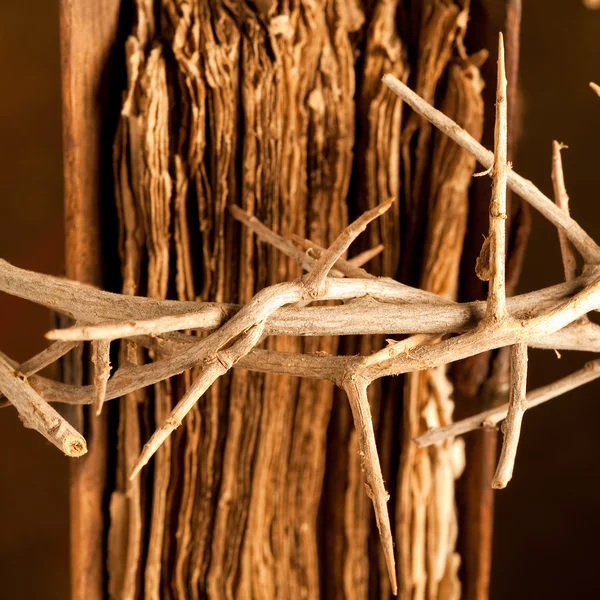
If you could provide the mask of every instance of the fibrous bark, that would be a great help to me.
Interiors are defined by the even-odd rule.
[[[395,196],[399,201],[369,232],[368,249],[383,243],[384,251],[370,264],[370,273],[395,277],[449,298],[455,298],[473,159],[446,139],[379,83],[384,72],[409,81],[426,100],[440,107],[478,139],[482,131],[480,56],[469,57],[463,42],[469,4],[447,0],[405,4],[395,0],[243,3],[230,1],[138,0],[126,49],[127,83],[114,150],[114,169],[120,225],[123,292],[161,298],[245,303],[264,286],[292,279],[301,273],[297,265],[238,225],[228,216],[227,204],[236,204],[288,239],[295,234],[327,248],[351,216]],[[146,439],[190,387],[194,371],[128,394],[119,408],[119,441],[111,493],[108,556],[109,590],[114,597],[348,597],[387,596],[389,584],[363,480],[356,433],[345,398],[336,398],[331,382],[236,370],[216,383],[192,407],[182,427],[160,448],[149,470],[131,483],[127,477]],[[449,423],[452,413],[451,388],[443,367],[407,380],[403,409],[393,398],[401,397],[401,382],[371,386],[369,392],[386,483],[396,507],[396,532],[402,596],[407,597],[458,597],[454,484],[461,465],[460,441],[416,453],[409,440],[428,426]],[[268,337],[266,350],[335,354],[337,338],[292,338]],[[121,367],[161,358],[160,351],[124,342],[119,353]],[[385,345],[382,336],[345,341],[345,353],[369,354]],[[103,400],[105,379],[98,379],[98,405]],[[107,363],[107,347],[101,355],[100,366]],[[397,435],[405,411],[402,439]]]

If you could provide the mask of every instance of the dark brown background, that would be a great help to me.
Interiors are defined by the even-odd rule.
[[[507,489],[496,494],[495,560],[492,576],[492,599],[599,597],[600,585],[596,572],[600,515],[597,508],[600,472],[600,403],[596,402],[600,383],[585,388],[526,414],[515,477]],[[63,272],[62,183],[58,32],[58,3],[33,0],[27,3],[0,2],[0,80],[0,256],[19,266],[55,274]],[[600,12],[587,11],[579,1],[525,2],[521,71],[523,135],[514,167],[550,194],[550,145],[553,138],[571,146],[564,154],[568,190],[572,201],[572,213],[596,239],[600,239],[600,100],[587,88],[588,80],[600,81]],[[13,409],[0,411],[0,581],[2,598],[51,600],[68,598],[68,461],[38,435],[23,429]],[[44,347],[43,332],[50,327],[48,312],[2,294],[0,298],[0,348],[17,360],[24,360]],[[520,291],[533,289],[560,281],[562,276],[556,232],[536,214]],[[589,357],[570,352],[558,360],[552,352],[532,351],[530,387],[541,385],[579,367]]]

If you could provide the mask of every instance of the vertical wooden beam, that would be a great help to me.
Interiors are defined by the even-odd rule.
[[[109,78],[115,78],[115,71],[108,70],[119,28],[120,0],[61,0],[60,5],[64,179],[65,192],[64,203],[66,243],[66,273],[69,278],[96,285],[103,284],[102,208],[110,205],[112,189],[111,158],[112,127],[111,106],[120,99]],[[105,597],[104,565],[105,511],[103,499],[105,491],[107,460],[107,416],[98,417],[80,409],[73,419],[80,431],[85,430],[89,451],[85,458],[72,462],[70,494],[71,522],[71,595],[73,599],[100,600]]]

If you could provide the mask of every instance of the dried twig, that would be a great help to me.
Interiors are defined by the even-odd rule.
[[[78,346],[80,342],[74,341],[57,341],[52,343],[49,347],[34,356],[18,366],[17,371],[23,376],[28,377],[38,372],[48,366],[52,364],[65,355],[71,350]]]
[[[352,265],[357,267],[361,267],[369,262],[374,258],[383,252],[384,248],[385,248],[383,244],[378,245],[360,253],[349,259],[347,262]]]
[[[490,257],[490,273],[486,320],[490,323],[496,324],[501,323],[505,316],[506,306],[505,273],[506,249],[506,221],[507,217],[506,196],[506,184],[509,167],[507,163],[507,102],[506,93],[507,85],[505,69],[503,35],[499,33],[496,105],[496,114],[494,138],[494,152],[492,196],[490,207],[489,247]]]
[[[101,414],[106,395],[106,389],[108,380],[110,376],[111,367],[110,362],[110,340],[92,341],[92,351],[91,360],[94,366],[95,404],[96,412],[97,416]]]
[[[154,433],[144,447],[141,454],[130,475],[131,480],[135,478],[139,472],[146,464],[171,433],[181,425],[183,419],[199,399],[216,379],[230,370],[240,357],[249,352],[259,341],[263,332],[264,325],[260,323],[244,332],[232,346],[219,352],[216,356],[207,359],[205,365],[184,396],[178,403],[164,423]]]
[[[373,424],[367,392],[368,381],[355,372],[344,378],[342,385],[348,396],[354,422],[358,435],[362,469],[364,474],[367,493],[373,504],[377,524],[393,594],[397,595],[397,582],[393,542],[387,504],[389,497],[384,484],[373,428]]]
[[[364,251],[346,261],[339,261],[335,264],[341,265],[342,269],[345,267],[348,272],[347,265],[350,265],[351,267],[360,268],[382,252],[384,249],[384,244],[380,244],[372,248]],[[296,235],[297,234],[293,234],[289,237],[297,244],[303,248],[319,255],[325,250],[323,247],[309,240]],[[361,269],[362,277],[374,277],[363,269]],[[341,269],[341,273],[350,276],[355,276],[346,273]],[[330,275],[331,277],[333,273],[333,269]]]
[[[590,82],[589,85],[592,90],[599,96],[600,96],[600,86],[597,84],[593,82]]]
[[[310,271],[304,278],[304,285],[312,298],[321,298],[326,290],[326,278],[330,271],[338,260],[348,249],[351,243],[355,240],[358,235],[364,231],[369,223],[376,218],[384,214],[391,206],[395,199],[391,198],[373,209],[367,211],[346,228],[334,241],[330,248],[321,254]]]
[[[565,186],[563,168],[561,155],[561,151],[565,146],[553,140],[552,149],[552,177],[554,192],[554,198],[557,205],[568,215],[570,214],[569,207],[569,198]],[[559,228],[558,233],[565,278],[566,282],[576,278],[576,272],[577,264],[573,249],[564,231]]]
[[[52,407],[36,393],[26,380],[25,376],[15,371],[7,361],[0,357],[0,390],[16,408],[25,426],[36,430],[68,456],[75,457],[81,456],[87,452],[86,442],[82,435],[78,432]]]
[[[432,429],[421,435],[414,440],[418,447],[426,447],[483,427],[492,427],[507,417],[509,406],[509,402],[499,406],[477,414],[443,427]],[[590,382],[600,378],[600,359],[588,363],[581,369],[548,385],[536,389],[525,396],[528,409],[533,408]]]
[[[525,200],[554,225],[563,229],[570,240],[588,263],[595,264],[600,263],[600,248],[581,226],[557,206],[532,183],[511,170],[507,176],[507,183],[511,190]],[[386,74],[381,81],[399,96],[417,113],[425,118],[476,158],[487,170],[493,166],[494,158],[493,153],[486,149],[451,119],[433,107],[402,82],[390,74]]]
[[[501,452],[496,472],[492,481],[492,487],[496,489],[503,489],[512,477],[520,434],[523,416],[526,409],[527,355],[527,346],[523,344],[517,344],[511,347],[510,360],[510,391],[508,411],[503,427],[504,438]]]
[[[0,356],[14,369],[22,376],[29,377],[55,362],[71,350],[79,345],[79,342],[68,342],[58,341],[53,343],[47,348],[26,361],[20,365],[0,351]],[[12,405],[7,399],[0,400],[0,408],[4,408]]]
[[[309,271],[317,260],[301,252],[291,244],[275,233],[263,224],[255,217],[249,215],[238,207],[230,206],[232,216],[249,227],[264,241],[272,244],[301,265],[305,270]],[[398,289],[398,297],[406,300],[410,299],[448,304],[452,302],[430,292],[404,285],[390,278],[377,278],[355,264],[340,257],[335,264],[338,276],[344,276],[359,279],[363,278],[384,281],[392,287]],[[323,248],[312,242],[312,247],[321,252],[326,252]],[[297,240],[302,239],[295,236],[291,236]]]
[[[313,266],[315,259],[300,251],[290,242],[273,231],[261,222],[257,217],[249,214],[236,205],[230,204],[229,210],[233,218],[234,218],[256,234],[260,239],[281,251],[282,253],[291,258],[305,271],[309,271]],[[340,277],[344,276],[342,272],[334,267],[331,272],[331,276]]]

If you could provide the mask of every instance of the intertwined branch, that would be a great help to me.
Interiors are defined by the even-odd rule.
[[[386,505],[388,498],[378,457],[368,397],[368,386],[378,378],[436,367],[500,347],[511,346],[511,386],[508,404],[424,434],[414,441],[419,446],[432,445],[478,427],[493,426],[504,419],[504,442],[493,487],[505,487],[512,475],[522,420],[526,407],[533,407],[600,376],[600,361],[595,361],[570,376],[526,394],[527,347],[600,352],[600,329],[586,318],[588,312],[600,309],[600,248],[570,215],[558,144],[553,145],[553,175],[556,203],[512,170],[506,159],[506,85],[502,40],[500,36],[494,154],[484,148],[465,131],[389,74],[382,82],[421,115],[478,159],[493,179],[489,233],[477,266],[490,282],[487,302],[457,303],[387,278],[375,278],[359,266],[383,250],[380,246],[348,262],[342,257],[354,239],[391,206],[391,200],[366,213],[344,230],[328,250],[304,240],[287,241],[236,206],[231,207],[232,216],[300,264],[307,273],[296,280],[266,287],[244,306],[209,303],[164,301],[109,293],[71,281],[25,271],[0,260],[0,290],[39,303],[74,319],[75,326],[46,334],[53,342],[46,350],[20,366],[0,353],[0,391],[18,411],[26,426],[34,428],[71,457],[86,453],[86,441],[49,403],[94,404],[99,414],[105,402],[196,367],[199,372],[188,391],[149,440],[131,474],[133,479],[211,385],[234,367],[330,380],[347,392],[359,441],[366,487],[373,504],[393,591],[397,589],[392,534]],[[507,299],[504,286],[506,197],[507,186],[537,209],[558,228],[566,282],[548,288]],[[258,349],[262,339],[272,335],[318,336],[322,335],[403,334],[409,336],[369,356],[337,356],[292,354]],[[84,341],[91,341],[95,376],[93,386],[72,386],[41,377],[36,373]],[[157,359],[149,365],[121,365],[110,378],[110,342],[124,339],[153,350]],[[316,300],[342,300],[337,306],[310,306]],[[584,266],[579,270],[573,248],[580,253]],[[210,332],[203,338],[194,334],[199,331]]]

